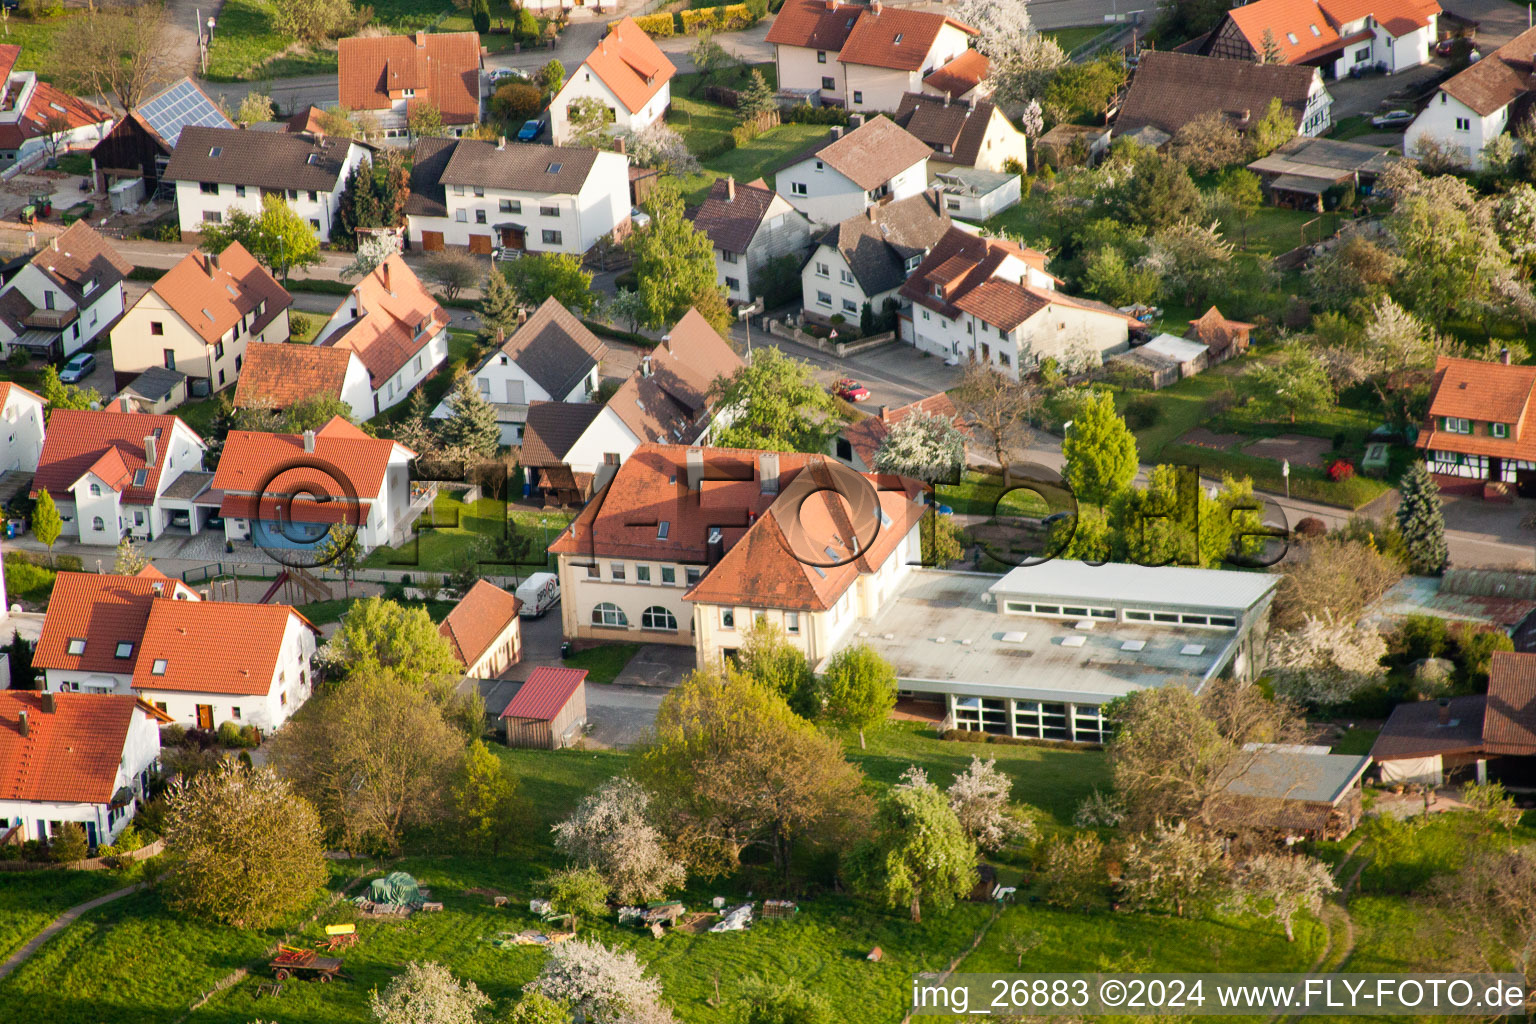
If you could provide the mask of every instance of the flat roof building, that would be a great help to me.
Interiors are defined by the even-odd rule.
[[[1227,674],[1249,679],[1263,641],[1277,578],[1268,574],[1215,570],[1052,561],[1015,569],[1004,575],[914,569],[901,590],[872,617],[860,619],[845,644],[866,643],[894,666],[904,698],[942,703],[945,720],[957,727],[1012,736],[1099,743],[1107,736],[1100,705],[1137,690],[1174,684],[1201,690],[1210,680]]]

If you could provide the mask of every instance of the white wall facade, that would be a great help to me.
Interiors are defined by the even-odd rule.
[[[988,363],[1015,379],[1037,368],[1042,359],[1070,360],[1081,355],[1093,355],[1099,359],[1129,347],[1129,324],[1119,317],[1062,303],[1051,303],[1014,329],[1006,332],[964,311],[954,320],[916,304],[911,309],[915,347],[935,355]]]
[[[1418,157],[1421,143],[1431,140],[1443,147],[1448,155],[1470,169],[1477,170],[1483,166],[1483,150],[1492,139],[1503,133],[1508,125],[1509,106],[1501,107],[1485,117],[1441,90],[1418,115],[1405,132],[1403,147],[1406,156]]]
[[[783,90],[814,91],[824,99],[842,101],[846,94],[846,81],[845,66],[837,61],[838,51],[820,51],[804,47],[776,44],[775,49],[778,89]]]
[[[594,639],[686,645],[693,644],[693,614],[691,604],[681,597],[702,575],[704,566],[660,561],[597,557],[597,575],[590,575],[583,556],[559,555],[562,629],[566,639]],[[676,630],[645,628],[645,610],[656,607],[666,608],[676,625]],[[623,612],[623,625],[594,624],[594,608],[609,603]],[[649,575],[649,581],[642,580],[641,575]]]
[[[583,63],[567,80],[549,106],[550,128],[553,142],[557,145],[567,145],[573,136],[568,109],[571,103],[584,98],[593,98],[602,103],[612,114],[610,130],[616,134],[638,132],[660,121],[671,103],[670,80],[662,84],[661,88],[637,111],[631,111],[608,86],[587,64]]]
[[[78,537],[83,544],[116,545],[126,532],[138,540],[154,540],[169,524],[171,510],[162,505],[160,496],[182,472],[202,472],[204,446],[179,419],[170,435],[159,439],[157,458],[164,461],[154,502],[149,505],[130,505],[122,500],[122,495],[93,474],[85,473],[66,494],[53,495],[64,518],[63,536]]]
[[[182,724],[191,727],[197,727],[199,706],[211,708],[213,728],[217,728],[226,721],[239,725],[253,725],[267,733],[276,730],[311,696],[313,688],[312,663],[316,648],[314,633],[294,614],[290,614],[277,661],[266,694],[199,693],[180,690],[158,690],[143,688],[134,692]]]
[[[469,246],[471,236],[490,238],[493,247],[502,244],[495,230],[498,225],[512,223],[524,226],[526,251],[583,254],[605,236],[616,232],[621,236],[628,231],[630,212],[627,155],[601,152],[578,193],[543,193],[454,185],[445,186],[446,217],[408,216],[408,237],[413,245],[421,246],[424,232],[440,232],[446,245]]]
[[[243,210],[252,214],[260,214],[263,189],[253,186],[179,180],[174,182],[179,224],[182,233],[194,235],[203,230],[204,223],[224,223],[234,210]],[[349,143],[348,153],[334,185],[329,191],[289,189],[282,194],[290,209],[309,224],[321,241],[328,242],[345,183],[352,170],[365,158],[367,151],[358,145]],[[212,191],[204,191],[206,184]]]
[[[124,311],[124,291],[121,281],[99,291],[94,290],[83,296],[84,301],[78,308],[72,299],[38,266],[28,262],[0,291],[0,295],[13,290],[20,292],[39,311],[77,309],[77,317],[61,331],[61,353],[67,357],[90,343]],[[41,260],[46,264],[46,251],[41,251],[34,258],[34,262]],[[10,349],[0,344],[0,350],[7,354]]]
[[[566,457],[566,464],[575,472],[596,473],[609,453],[618,455],[620,462],[628,458],[643,440],[656,440],[639,438],[622,420],[612,408],[603,409],[572,446]]]
[[[4,407],[0,411],[0,471],[9,470],[36,471],[45,437],[45,425],[43,405],[39,400],[13,386],[9,391]]]
[[[97,844],[113,843],[133,819],[137,807],[133,802],[113,810],[108,804],[64,803],[0,799],[0,833],[12,825],[20,824],[22,840],[45,840],[54,833],[54,823],[78,823]],[[117,773],[112,788],[114,794],[121,789],[128,788],[138,797],[145,796],[150,776],[160,757],[159,724],[147,712],[136,709],[131,716]]]
[[[944,186],[945,208],[952,218],[973,221],[983,221],[1018,204],[1022,200],[1021,178],[1013,176],[1000,187],[982,195],[970,195],[959,189],[951,190],[951,186]]]
[[[551,396],[504,352],[496,352],[473,374],[477,386],[488,401],[499,406],[515,407],[510,410],[498,410],[502,433],[502,443],[510,446],[520,444],[527,405],[535,401],[588,402],[599,386],[599,366],[595,365],[565,396]],[[430,416],[440,419],[447,418],[450,414],[445,401],[433,409]],[[500,418],[511,415],[511,419]]]
[[[946,23],[937,33],[920,69],[909,71],[842,62],[837,51],[820,51],[805,47],[782,44],[774,46],[779,89],[815,91],[824,100],[834,101],[852,111],[889,112],[896,110],[904,92],[921,92],[923,78],[962,54],[969,47],[970,35]]]
[[[924,191],[927,185],[927,157],[898,172],[876,189],[865,190],[817,157],[813,156],[783,169],[775,177],[775,187],[786,200],[819,227],[830,226],[858,213],[886,197],[893,203]]]

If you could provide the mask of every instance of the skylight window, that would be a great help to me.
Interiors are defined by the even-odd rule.
[[[903,39],[903,33],[896,33],[894,37],[893,44],[900,44]]]
[[[1315,24],[1311,24],[1310,29],[1314,37],[1320,37],[1320,32],[1319,27]]]
[[[318,164],[320,156],[318,153],[310,153],[307,158],[307,164],[314,165]]]
[[[547,173],[554,174],[558,174],[562,170],[563,164],[558,162],[553,162],[548,165],[547,169]]]
[[[163,676],[167,673],[168,663],[166,659],[155,659],[152,666],[152,675]]]
[[[1123,642],[1120,649],[1127,652],[1139,652],[1145,649],[1146,645],[1146,640],[1134,639],[1132,640],[1127,640]]]
[[[115,657],[119,659],[131,658],[134,646],[132,642],[120,642],[116,645],[115,652]]]
[[[1081,635],[1065,636],[1061,642],[1061,647],[1072,648],[1080,648],[1084,646],[1087,638]]]
[[[221,156],[222,152],[222,147],[218,146],[215,146],[210,149],[209,154],[209,158],[217,158]]]
[[[135,470],[133,477],[133,485],[140,488],[146,484],[148,471],[147,468],[140,468]]]
[[[1298,39],[1294,32],[1288,32],[1287,37],[1288,41],[1293,45],[1298,44]]]
[[[67,649],[67,653],[74,655],[79,655],[84,653],[86,645],[86,640],[82,638],[72,638],[68,640]]]
[[[1204,653],[1205,645],[1201,644],[1184,644],[1180,650],[1180,654],[1184,656],[1198,656]]]
[[[657,536],[659,540],[664,540],[668,539],[670,525],[670,521],[662,521],[659,523]]]

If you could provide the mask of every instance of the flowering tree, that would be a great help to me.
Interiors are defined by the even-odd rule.
[[[1324,897],[1339,889],[1327,865],[1309,856],[1265,853],[1253,858],[1240,867],[1233,880],[1237,901],[1251,912],[1276,919],[1282,923],[1287,941],[1294,942],[1293,920],[1302,911],[1319,913]]]
[[[632,162],[640,166],[660,169],[669,174],[687,174],[697,172],[700,168],[699,162],[688,148],[681,134],[675,129],[660,121],[626,136],[626,148]]]
[[[1066,63],[1066,55],[1057,43],[1033,30],[1026,0],[965,0],[954,11],[956,19],[979,29],[976,48],[990,59],[988,78],[995,99],[1005,103],[1022,103],[1040,96],[1054,73]]]
[[[661,1001],[660,984],[648,976],[632,951],[618,952],[596,942],[572,940],[550,948],[549,955],[539,975],[528,987],[552,999],[566,1002],[579,1020],[592,1024],[670,1024],[674,1019],[671,1012]]]
[[[917,409],[892,425],[875,454],[874,467],[879,472],[904,475],[932,484],[959,480],[965,457],[965,438],[951,418]]]
[[[637,783],[624,776],[611,781],[587,797],[569,818],[553,827],[556,847],[579,864],[596,868],[621,902],[631,903],[654,901],[685,883],[684,867],[665,853],[660,834],[647,817],[650,795]]]
[[[446,967],[436,963],[411,961],[401,974],[392,979],[382,995],[376,991],[369,997],[373,1018],[379,1024],[475,1024],[480,1018],[480,1011],[492,1003],[471,981],[459,982]]]
[[[947,793],[950,805],[962,827],[981,850],[998,850],[1011,837],[1028,829],[1023,823],[1009,816],[1007,809],[1011,783],[1007,776],[997,769],[995,758],[984,761],[974,754],[970,764],[964,772],[957,774]]]
[[[1267,650],[1271,676],[1277,692],[1308,703],[1323,705],[1341,703],[1380,679],[1384,671],[1380,662],[1386,651],[1386,643],[1373,624],[1338,618],[1325,611],[1321,616],[1306,615],[1300,628],[1288,631],[1273,630],[1268,641]]]
[[[1223,844],[1219,836],[1190,830],[1186,822],[1171,823],[1158,819],[1149,831],[1132,839],[1126,844],[1121,857],[1122,872],[1117,884],[1122,898],[1132,908],[1157,910],[1183,916],[1187,908],[1214,896],[1223,882]]]

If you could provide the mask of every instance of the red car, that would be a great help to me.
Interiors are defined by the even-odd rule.
[[[839,380],[833,384],[831,390],[834,395],[847,401],[860,402],[867,400],[871,394],[869,390],[856,380],[844,378]]]

